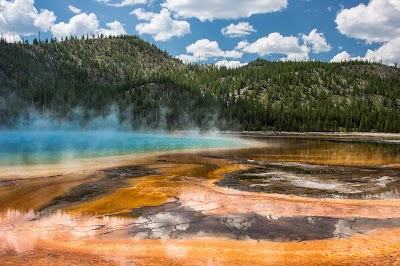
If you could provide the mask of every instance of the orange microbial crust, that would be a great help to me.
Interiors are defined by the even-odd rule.
[[[309,163],[378,166],[398,163],[395,157],[385,154],[365,155],[367,146],[355,146],[356,159],[347,148],[332,146],[310,151],[288,151],[276,148],[267,154],[254,149],[161,155],[141,158],[133,164],[137,168],[112,168],[107,165],[109,169],[99,168],[90,172],[26,179],[9,179],[0,186],[0,265],[267,265],[400,265],[400,200],[395,198],[374,200],[322,198],[312,198],[270,193],[247,192],[214,185],[227,174],[257,168],[256,160],[305,162]],[[264,234],[251,228],[266,230],[278,228]],[[124,161],[123,166],[130,165]]]

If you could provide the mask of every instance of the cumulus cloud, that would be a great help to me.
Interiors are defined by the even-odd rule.
[[[220,49],[218,42],[214,41],[211,41],[207,39],[201,39],[190,45],[186,47],[187,54],[183,54],[176,57],[184,62],[188,63],[189,62],[194,62],[203,61],[213,57],[233,58],[236,59],[241,58],[244,53],[236,50],[228,51],[224,51]]]
[[[258,54],[260,56],[264,56],[276,54],[279,55],[284,55],[286,56],[279,59],[283,61],[305,61],[309,60],[309,53],[311,48],[314,54],[315,53],[327,52],[331,50],[331,45],[327,43],[326,39],[322,33],[318,33],[316,29],[314,29],[307,35],[303,34],[299,37],[289,36],[282,36],[279,32],[270,33],[268,36],[260,38],[253,43],[250,43],[246,40],[239,42],[235,49],[240,50],[246,53]]]
[[[242,63],[239,61],[233,61],[223,60],[215,63],[215,66],[219,68],[221,67],[225,67],[229,69],[242,67],[243,66],[247,65],[247,63]]]
[[[11,32],[17,35],[24,35],[26,36],[35,34],[39,31],[46,32],[50,30],[54,23],[56,19],[54,13],[46,9],[41,9],[40,12],[35,8],[34,4],[34,0],[13,0],[15,1],[0,0],[0,28],[3,32],[7,33]]]
[[[145,4],[149,2],[149,0],[122,0],[121,2],[117,3],[111,3],[111,1],[109,0],[95,0],[95,1],[107,4],[107,5],[115,7],[120,7],[131,6],[141,4]]]
[[[310,35],[302,35],[302,39],[306,45],[310,45],[312,48],[313,53],[317,54],[323,52],[329,52],[332,48],[330,44],[328,44],[326,38],[325,38],[323,33],[319,33],[318,34],[317,29],[313,29],[309,34]]]
[[[243,52],[257,54],[261,56],[276,54],[286,55],[286,57],[280,59],[282,60],[287,61],[307,61],[309,58],[308,54],[310,49],[305,45],[300,45],[297,37],[292,36],[284,37],[280,33],[274,32],[265,37],[259,39],[243,48]]]
[[[201,39],[203,40],[199,40],[192,44],[186,47],[186,49],[187,53],[191,53],[192,54],[196,57],[206,58],[211,57],[222,57],[237,58],[241,58],[242,54],[239,52],[234,50],[230,51],[222,51],[219,46],[218,42],[214,41],[211,41],[207,39]]]
[[[136,9],[130,13],[133,14],[139,19],[149,21],[148,23],[141,23],[137,25],[135,29],[137,30],[139,34],[149,34],[153,36],[154,40],[159,41],[167,41],[174,37],[181,37],[191,32],[189,23],[185,21],[180,21],[172,19],[169,11],[164,8],[159,14],[151,12],[147,12],[142,9]]]
[[[332,58],[331,61],[332,62],[343,62],[351,60],[351,55],[345,51],[344,51],[340,53],[339,53]]]
[[[248,46],[250,43],[246,40],[242,40],[244,41],[240,41],[235,48],[237,50],[241,50]]]
[[[69,10],[75,14],[80,14],[81,13],[81,9],[78,8],[74,6],[70,5],[68,5]]]
[[[204,59],[196,58],[192,55],[185,54],[181,54],[175,57],[179,59],[183,62],[186,63],[192,63],[199,62],[199,64],[201,60],[205,60]]]
[[[367,43],[378,42],[385,42],[393,39],[400,35],[400,0],[371,0],[367,5],[361,4],[355,7],[348,9],[344,9],[337,14],[336,21],[338,30],[343,34],[349,37],[365,40]]]
[[[127,34],[124,28],[124,27],[119,21],[115,20],[115,21],[109,23],[105,23],[108,28],[103,28],[99,29],[99,33],[104,35],[105,36],[114,36],[125,35]]]
[[[75,16],[70,19],[68,23],[61,22],[53,26],[51,30],[53,35],[54,36],[59,39],[63,37],[80,36],[88,34],[90,35],[94,34],[96,35],[99,31],[99,22],[96,15],[93,13],[89,14],[83,13]]]
[[[103,34],[106,36],[112,35],[113,36],[127,34],[123,26],[120,22],[116,21],[106,24],[109,29],[100,28],[100,23],[97,17],[94,13],[89,14],[81,13],[71,18],[68,23],[62,22],[57,24],[52,27],[51,31],[54,37],[60,39],[64,37],[75,36],[89,35],[90,36],[94,35]]]
[[[147,12],[143,9],[141,8],[137,8],[139,9],[136,9],[129,13],[132,15],[136,15],[136,17],[140,20],[145,20],[149,21],[157,15],[156,13],[151,12]]]
[[[366,61],[366,58],[361,56],[351,57],[351,55],[345,51],[339,53],[331,59],[331,62],[337,62],[354,61]]]
[[[387,64],[392,64],[399,63],[400,59],[399,60],[400,43],[399,39],[400,33],[400,1],[396,0],[371,0],[367,5],[361,4],[355,7],[348,9],[344,9],[338,13],[336,19],[337,27],[340,32],[348,37],[365,40],[367,44],[376,43],[383,43],[381,47],[375,50],[368,50],[366,54],[362,59],[370,61],[381,62]]]
[[[236,58],[234,59],[241,58],[243,56],[243,52],[241,52],[236,50],[233,50],[229,51],[223,51],[223,54],[220,56],[227,58]]]
[[[5,42],[12,43],[16,43],[22,41],[19,35],[13,34],[8,34],[0,33],[0,40],[4,40]]]
[[[398,37],[384,44],[379,48],[375,50],[368,50],[364,58],[363,59],[368,61],[379,62],[390,65],[399,64],[400,62],[400,37]]]
[[[261,14],[281,11],[285,9],[288,4],[287,0],[232,0],[228,1],[224,0],[184,0],[186,1],[178,0],[167,0],[162,6],[168,9],[179,16],[187,18],[197,18],[202,21],[217,19],[230,19],[247,18],[255,14]]]
[[[242,37],[250,34],[256,32],[256,31],[252,25],[250,23],[246,22],[240,22],[236,25],[232,23],[226,27],[224,27],[221,31],[222,34],[229,37]]]

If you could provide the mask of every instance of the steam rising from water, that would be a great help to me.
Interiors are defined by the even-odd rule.
[[[105,130],[109,131],[113,130],[126,131],[131,131],[131,126],[127,121],[123,122],[119,122],[119,115],[117,107],[112,107],[109,112],[108,112],[102,116],[97,116],[85,112],[79,108],[73,109],[67,118],[62,119],[60,118],[56,118],[54,114],[50,112],[46,112],[40,113],[32,109],[26,116],[20,117],[16,125],[16,129],[21,130],[28,130],[32,131],[37,130]]]
[[[153,129],[150,134],[147,127],[143,126],[141,131],[133,131],[130,119],[121,121],[121,112],[115,105],[102,115],[88,113],[78,108],[73,109],[65,118],[61,119],[51,112],[39,112],[32,109],[17,121],[16,126],[11,130],[7,129],[0,132],[0,165],[13,165],[47,163],[60,163],[65,160],[89,157],[97,157],[137,153],[163,151],[204,148],[241,146],[245,143],[237,139],[221,138],[217,132],[208,133],[206,137],[196,129],[185,131],[185,134],[166,134],[165,128]],[[146,125],[146,121],[141,121],[141,124]]]
[[[59,163],[65,160],[90,157],[98,157],[152,152],[219,147],[243,146],[245,143],[237,139],[225,138],[214,136],[199,136],[180,134],[173,135],[146,133],[138,133],[100,130],[94,131],[55,131],[51,130],[41,131],[34,130],[24,131],[4,131],[0,132],[0,165],[12,165],[46,163]]]
[[[166,107],[159,107],[157,110],[157,119],[154,118],[154,114],[148,113],[141,114],[140,116],[134,116],[131,108],[122,109],[115,105],[109,107],[105,107],[102,111],[87,110],[77,107],[71,110],[66,110],[65,113],[57,114],[51,111],[45,111],[41,112],[33,108],[21,115],[13,125],[9,125],[4,129],[32,130],[93,130],[144,131],[152,131],[163,132],[173,127],[174,129],[178,128],[182,130],[196,132],[205,129],[212,132],[217,131],[220,124],[217,113],[211,115],[206,113],[201,121],[195,122],[187,113],[177,114],[179,122],[175,122],[169,126],[167,117],[173,112]],[[0,129],[4,128],[4,125],[0,125]],[[200,123],[200,125],[195,124]]]

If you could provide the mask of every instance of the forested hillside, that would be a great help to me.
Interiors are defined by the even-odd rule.
[[[57,42],[53,40],[20,44],[0,43],[0,128],[16,127],[22,123],[29,124],[34,114],[44,115],[53,119],[68,122],[77,120],[83,128],[91,119],[101,116],[107,116],[110,111],[116,111],[119,122],[127,124],[134,129],[185,129],[190,128],[232,130],[334,131],[363,131],[400,132],[400,69],[379,64],[353,61],[341,63],[307,62],[271,62],[259,59],[243,67],[235,69],[218,68],[208,65],[186,65],[155,47],[134,36],[123,36],[114,38],[80,39],[74,38]]]

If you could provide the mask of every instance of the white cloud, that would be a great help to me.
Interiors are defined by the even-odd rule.
[[[400,43],[400,0],[371,0],[367,5],[361,4],[353,8],[341,10],[337,15],[336,19],[337,27],[341,33],[348,37],[365,40],[367,44],[376,43],[383,43],[381,47],[375,50],[368,50],[365,56],[361,59],[370,61],[381,62],[385,64],[390,64],[399,63]]]
[[[153,36],[154,40],[159,41],[167,41],[174,37],[181,37],[191,32],[189,23],[185,21],[180,21],[172,19],[169,11],[164,8],[159,14],[151,12],[147,12],[142,9],[136,9],[130,13],[136,15],[138,19],[143,20],[149,21],[149,23],[141,23],[137,25],[135,29],[137,30],[139,34],[149,34]]]
[[[54,36],[59,39],[63,37],[78,36],[87,35],[87,34],[91,35],[93,34],[97,35],[99,31],[99,21],[94,13],[89,14],[83,13],[80,14],[76,15],[70,19],[68,23],[61,22],[53,26],[51,30],[53,35]]]
[[[141,4],[145,4],[149,2],[149,0],[122,0],[122,2],[116,4],[112,4],[111,5],[110,0],[98,0],[98,2],[103,2],[111,6],[118,7],[131,6]]]
[[[364,61],[379,62],[383,61],[383,58],[381,57],[375,57],[375,55],[373,54],[375,51],[368,50],[370,54],[371,57],[365,56],[364,57],[358,56],[351,57],[351,56],[348,52],[344,51],[334,56],[331,60],[331,62],[336,62],[355,61]],[[386,61],[387,63],[390,61]]]
[[[217,41],[211,41],[207,39],[201,39],[190,45],[186,47],[186,51],[187,53],[191,53],[195,56],[204,58],[211,57],[223,56],[223,51],[221,50]]]
[[[237,58],[241,58],[242,54],[239,52],[234,50],[232,51],[222,51],[219,46],[218,42],[214,41],[211,41],[207,39],[201,39],[203,40],[199,40],[192,44],[186,47],[186,49],[187,53],[191,53],[196,57],[204,58],[215,57],[224,57]]]
[[[244,41],[240,41],[235,48],[237,50],[241,50],[248,46],[250,43],[246,40],[242,40]]]
[[[225,67],[229,69],[242,67],[243,66],[247,65],[247,63],[242,63],[239,61],[233,61],[223,60],[215,63],[215,66],[219,68],[221,67]]]
[[[42,9],[40,14],[36,18],[34,22],[34,26],[35,26],[39,29],[43,30],[44,31],[48,31],[54,24],[55,19],[56,21],[56,17],[53,12],[50,11],[46,9],[47,10],[44,10]]]
[[[81,13],[81,9],[78,8],[74,6],[70,5],[68,5],[69,10],[75,14],[80,14]]]
[[[263,56],[274,54],[279,54],[286,55],[286,57],[280,59],[286,61],[288,60],[295,61],[307,61],[309,58],[308,54],[310,49],[305,45],[299,45],[299,38],[291,36],[287,37],[282,36],[280,33],[274,32],[275,33],[270,33],[267,37],[263,37],[252,43],[244,47],[243,51],[247,53],[251,53],[256,54]]]
[[[339,53],[332,58],[331,61],[332,62],[342,62],[351,60],[351,55],[345,51],[344,51],[340,53]]]
[[[108,4],[110,1],[111,0],[92,0],[96,2]]]
[[[361,4],[355,7],[348,9],[344,9],[338,13],[336,19],[337,27],[341,33],[349,37],[366,40],[367,43],[378,42],[384,42],[389,41],[398,36],[400,36],[400,0],[371,0],[367,5]]]
[[[287,0],[232,0],[228,1],[224,0],[201,0],[203,1],[195,0],[167,0],[162,6],[169,9],[172,12],[182,17],[189,18],[195,17],[202,21],[217,19],[230,19],[247,18],[255,14],[261,14],[275,12],[283,10],[287,7],[288,3]]]
[[[247,22],[240,22],[236,25],[232,23],[226,27],[224,27],[221,31],[222,34],[229,37],[242,37],[250,34],[256,32],[256,31],[252,25]]]
[[[143,9],[141,8],[137,8],[139,9],[136,9],[129,13],[132,15],[134,15],[140,20],[145,20],[149,21],[154,18],[157,14],[152,12],[147,12]]]
[[[281,61],[308,61],[309,59],[308,53],[306,52],[302,53],[289,53],[284,57],[280,58]]]
[[[185,62],[194,62],[203,61],[213,57],[232,58],[237,59],[242,57],[243,53],[239,51],[234,50],[230,51],[224,51],[220,49],[219,44],[215,41],[211,41],[207,39],[201,39],[190,45],[186,47],[187,54],[183,54],[176,57]]]
[[[242,57],[243,56],[243,52],[235,50],[230,50],[232,51],[224,51],[222,55],[220,56],[227,58],[233,58],[237,59]]]
[[[199,62],[205,59],[203,58],[204,59],[197,58],[192,55],[185,54],[181,54],[175,57],[179,59],[183,62],[186,63],[193,63],[197,62],[201,63]]]
[[[329,52],[332,48],[330,44],[328,44],[326,38],[325,38],[323,33],[319,33],[318,34],[317,29],[313,29],[309,34],[310,35],[302,35],[302,39],[306,45],[311,45],[313,53],[317,54],[323,52]]]
[[[100,22],[98,21],[97,16],[93,13],[90,14],[82,13],[71,18],[68,23],[61,22],[53,26],[51,30],[53,35],[54,36],[59,39],[66,37],[75,36],[79,37],[83,35],[88,35],[90,36],[99,34],[103,34],[106,36],[112,35],[114,36],[123,34],[127,34],[125,30],[120,22],[116,21],[106,24],[109,29],[104,29],[99,26]]]
[[[125,35],[127,34],[124,28],[124,27],[119,21],[115,20],[115,21],[108,23],[106,23],[106,27],[107,25],[108,29],[103,29],[105,28],[99,29],[99,33],[104,35],[105,36],[114,36]]]
[[[46,9],[41,9],[40,12],[35,8],[34,4],[34,0],[16,0],[14,1],[0,0],[0,29],[5,33],[11,32],[18,35],[24,35],[26,36],[35,34],[39,31],[48,32],[53,25],[56,19],[54,13]]]
[[[8,34],[0,33],[0,40],[4,40],[8,43],[16,43],[22,41],[19,35],[13,34]]]
[[[375,50],[368,50],[364,58],[362,59],[369,61],[380,62],[384,64],[392,65],[396,64],[400,64],[400,37],[398,37],[384,44],[379,48]]]

